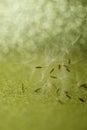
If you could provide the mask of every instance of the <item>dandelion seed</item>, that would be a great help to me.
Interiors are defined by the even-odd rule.
[[[83,84],[79,86],[82,87],[86,89],[87,89],[87,85],[86,84]]]
[[[58,87],[56,91],[57,97],[59,93],[59,91],[60,89]]]
[[[55,76],[49,76],[52,78],[57,79],[57,77]]]
[[[59,63],[58,67],[59,71],[61,69],[61,65]]]
[[[64,104],[64,102],[62,102],[59,98],[58,102],[61,104]]]
[[[71,64],[71,60],[69,58],[68,63],[69,64]]]
[[[54,67],[52,70],[51,68],[50,74],[54,71]]]
[[[64,65],[64,66],[69,73],[70,71],[70,70],[67,65]]]
[[[37,89],[33,91],[38,92],[42,89],[40,88],[37,88]]]
[[[81,102],[85,102],[85,100],[83,98],[79,98],[79,99]]]
[[[22,82],[22,91],[24,94],[25,91],[24,84]]]
[[[66,95],[70,100],[71,98],[71,96],[67,93],[69,92],[65,91]]]
[[[65,69],[69,72],[70,72],[70,69],[68,68]]]
[[[41,66],[37,66],[34,68],[39,69],[44,68]]]

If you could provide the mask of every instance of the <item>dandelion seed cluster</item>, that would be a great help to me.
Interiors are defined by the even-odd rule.
[[[77,86],[86,82],[87,72],[86,67],[87,69],[87,4],[84,4],[84,2],[77,0],[71,0],[73,1],[65,0],[21,0],[14,0],[16,1],[10,0],[2,0],[4,1],[0,3],[0,9],[1,7],[0,14],[0,50],[1,54],[0,58],[4,55],[6,56],[13,53],[14,51],[14,56],[16,53],[16,56],[20,55],[24,56],[21,59],[21,63],[25,63],[30,66],[30,70],[31,69],[29,73],[31,74],[30,79],[32,86],[38,86],[39,89],[43,86],[44,86],[48,88],[52,88],[52,84],[59,85],[63,91],[61,95],[64,95],[64,91],[67,89],[70,89],[78,93],[78,88],[74,86]],[[54,75],[49,76],[49,73]],[[67,67],[67,63],[68,65],[70,67]],[[69,98],[70,98],[68,94],[67,96]],[[27,62],[25,61],[27,58]],[[81,98],[80,101],[82,101]]]

